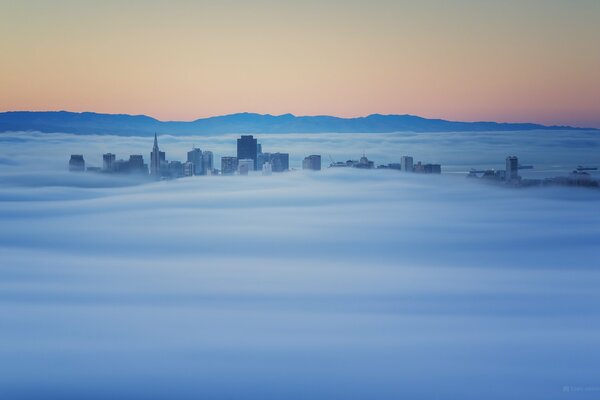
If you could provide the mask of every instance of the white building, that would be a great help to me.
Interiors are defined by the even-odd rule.
[[[262,175],[265,176],[270,176],[272,173],[272,168],[271,163],[267,162],[265,162],[262,166]]]
[[[252,159],[241,159],[239,160],[238,161],[238,173],[241,175],[248,175],[248,172],[254,170],[254,160]]]

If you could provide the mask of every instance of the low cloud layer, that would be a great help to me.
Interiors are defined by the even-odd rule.
[[[477,184],[459,176],[419,176],[391,171],[327,170],[317,173],[295,172],[270,176],[197,177],[139,185],[109,185],[100,177],[37,170],[25,156],[16,165],[3,166],[0,182],[0,397],[13,398],[291,398],[355,399],[440,398],[563,398],[563,387],[598,387],[600,318],[599,213],[600,192],[585,189],[545,188],[511,190]],[[60,137],[47,158],[58,165],[56,151],[64,146],[63,154],[87,144]],[[144,139],[126,138],[117,152],[127,154]],[[0,157],[14,159],[23,144],[12,143]],[[285,151],[289,139],[270,137],[274,148]],[[28,138],[33,154],[41,152],[41,140]],[[296,138],[299,147],[308,150],[311,139]],[[362,142],[357,138],[354,146],[337,150],[353,153]],[[186,148],[188,144],[165,138],[166,143]],[[103,152],[88,142],[89,152]],[[386,143],[372,153],[386,153]],[[565,156],[575,161],[578,150]]]

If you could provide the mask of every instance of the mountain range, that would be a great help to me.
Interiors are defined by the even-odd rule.
[[[588,129],[565,126],[548,126],[531,123],[461,122],[438,119],[429,119],[411,115],[388,115],[374,114],[363,117],[345,118],[330,116],[297,116],[290,114],[276,115],[249,113],[241,113],[204,118],[188,122],[176,121],[161,121],[145,115],[105,114],[90,112],[79,113],[64,111],[35,112],[31,111],[11,111],[0,113],[0,132],[13,131],[24,131],[57,132],[77,134],[106,134],[126,136],[147,136],[155,134],[191,135],[239,133],[386,133],[406,131],[413,132],[464,132],[538,130],[557,130]]]

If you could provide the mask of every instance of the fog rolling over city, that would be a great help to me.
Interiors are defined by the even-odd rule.
[[[565,172],[579,164],[597,161],[598,137],[584,132],[539,138],[532,134],[456,135],[455,147],[449,147],[445,135],[290,135],[258,136],[265,149],[290,152],[290,167],[298,169],[303,156],[317,152],[341,162],[364,152],[378,163],[396,162],[405,151],[420,160],[442,162],[442,175],[405,174],[397,171],[342,168],[242,176],[199,176],[156,182],[131,182],[125,177],[66,172],[69,153],[83,153],[89,165],[100,165],[102,152],[150,155],[152,138],[81,137],[27,133],[3,134],[0,194],[0,398],[208,398],[481,399],[531,398],[554,399],[569,397],[593,398],[600,368],[599,190],[572,187],[510,188],[484,184],[464,178],[469,167],[502,165],[507,154],[517,154],[536,171]],[[214,151],[216,157],[235,153],[235,136],[211,139],[164,137],[158,137],[167,157],[182,158],[193,145]]]

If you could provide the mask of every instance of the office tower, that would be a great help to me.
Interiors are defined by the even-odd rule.
[[[401,169],[405,172],[413,172],[413,167],[414,169],[413,162],[413,157],[411,156],[403,156],[402,155],[400,165],[401,163]]]
[[[303,169],[308,170],[321,170],[321,156],[319,155],[310,155],[306,157],[305,157],[303,161]]]
[[[84,172],[85,170],[85,162],[83,156],[84,155],[77,155],[73,154],[70,158],[69,163],[69,171],[74,172]]]
[[[203,166],[203,154],[200,148],[193,148],[192,150],[187,152],[187,161],[193,163],[194,165],[193,171],[194,175],[201,175],[204,173]]]
[[[425,164],[423,167],[423,172],[433,174],[441,174],[441,165],[439,164]]]
[[[271,153],[270,160],[271,167],[273,172],[283,172],[289,170],[289,153]]]
[[[111,153],[105,153],[107,154],[103,154],[103,170],[107,172],[114,172],[115,168],[116,155]]]
[[[179,161],[172,161],[168,163],[168,172],[170,177],[173,178],[178,178],[183,176],[184,172],[183,163]]]
[[[505,179],[508,183],[509,182],[520,179],[519,178],[518,171],[518,157],[514,156],[508,156],[506,159],[506,168]]]
[[[225,156],[221,158],[221,174],[225,175],[229,175],[233,174],[237,171],[238,167],[238,161],[237,157]]]
[[[272,173],[272,167],[270,163],[269,162],[265,162],[262,166],[262,175],[265,176],[270,176]]]
[[[257,167],[257,152],[258,148],[257,141],[252,135],[242,135],[240,139],[237,139],[237,156],[238,160],[249,159],[253,159],[253,166],[252,170],[255,170]]]
[[[240,175],[248,175],[249,171],[252,171],[254,167],[254,160],[250,159],[242,159],[238,160],[238,171]]]
[[[195,175],[195,165],[193,162],[189,161],[188,161],[183,164],[183,176],[189,177]]]
[[[213,161],[213,152],[211,151],[204,151],[202,155],[203,174],[208,175],[212,174],[214,168]]]
[[[165,157],[165,153],[160,151],[157,140],[157,136],[155,132],[153,151],[151,153],[151,168],[150,173],[155,177],[160,177],[162,173],[164,168],[164,164],[166,163]]]
[[[143,173],[148,174],[148,169],[146,164],[144,164],[143,156],[141,155],[130,155],[128,168],[130,173]]]

